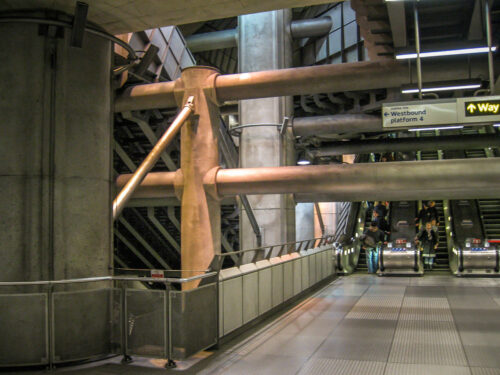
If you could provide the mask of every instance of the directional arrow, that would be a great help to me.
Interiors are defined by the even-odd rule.
[[[472,103],[467,106],[467,110],[471,113],[474,113],[477,108],[476,105],[475,105]]]
[[[385,117],[389,116],[389,113],[385,112],[384,115]]]

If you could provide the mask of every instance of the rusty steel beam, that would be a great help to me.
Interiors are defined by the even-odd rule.
[[[215,178],[217,191],[220,196],[232,196],[240,194],[307,194],[301,196],[300,201],[344,201],[389,200],[452,199],[497,198],[500,187],[500,160],[493,158],[489,159],[464,159],[379,163],[340,164],[330,165],[225,169],[219,170]],[[146,194],[142,191],[142,185],[138,190],[143,198],[164,198],[168,196],[167,191],[172,191],[173,172],[149,173],[143,183],[148,189]],[[130,177],[123,175],[119,177],[123,181]]]
[[[361,62],[337,64],[330,64],[307,67],[283,69],[227,75],[218,75],[210,78],[214,80],[206,84],[214,91],[217,102],[221,103],[232,100],[239,100],[283,96],[350,91],[363,91],[375,89],[398,87],[411,82],[414,72],[410,72],[407,64],[394,61],[378,61],[374,62]],[[140,85],[129,88],[116,98],[115,105],[115,112],[176,107],[175,95],[182,95],[182,78],[175,81]],[[467,78],[475,78],[488,73],[487,63],[473,56],[470,63],[459,61],[451,65],[443,62],[427,62],[424,67],[428,77],[438,77],[440,81]]]
[[[193,111],[193,103],[194,97],[189,97],[184,107],[174,121],[165,132],[154,147],[134,173],[132,178],[125,184],[113,202],[113,218],[115,221],[136,189],[149,171],[151,170],[166,148],[176,136],[184,123],[189,117]]]

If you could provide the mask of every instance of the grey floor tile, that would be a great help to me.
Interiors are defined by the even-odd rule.
[[[446,289],[442,286],[407,286],[405,297],[415,297],[436,298],[446,298]]]
[[[326,337],[316,336],[310,336],[302,334],[298,335],[292,335],[280,334],[272,337],[254,350],[253,353],[281,356],[293,356],[297,355],[309,357],[317,350],[324,341]]]
[[[390,339],[386,340],[368,339],[362,340],[333,338],[324,342],[314,354],[314,358],[347,359],[352,360],[375,361],[386,362],[389,355],[392,343]]]
[[[225,375],[234,374],[240,375],[249,374],[255,375],[256,374],[284,375],[295,374],[304,364],[307,360],[307,358],[299,356],[290,357],[288,356],[264,355],[255,353],[251,353],[225,369],[221,372],[217,372]]]
[[[468,367],[450,366],[433,365],[417,364],[410,364],[388,363],[385,371],[384,375],[471,375],[470,369]]]
[[[407,294],[404,299],[399,318],[401,320],[418,320],[441,321],[453,321],[453,316],[447,299],[438,297],[431,298],[419,297],[408,297]]]
[[[398,296],[376,295],[363,295],[354,306],[350,312],[346,315],[346,319],[368,319],[397,320],[403,297],[402,295]]]
[[[357,361],[349,360],[329,359],[323,358],[313,358],[305,364],[299,373],[301,375],[382,375],[386,364],[383,362]]]
[[[472,375],[500,375],[500,368],[489,368],[475,367],[471,367]]]
[[[477,345],[464,345],[465,352],[470,366],[484,367],[488,368],[500,368],[500,348],[496,347]]]

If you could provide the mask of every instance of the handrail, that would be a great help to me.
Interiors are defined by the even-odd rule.
[[[104,281],[139,281],[164,282],[181,284],[218,275],[217,271],[204,274],[198,275],[187,278],[166,278],[144,277],[108,276],[70,279],[47,281],[33,281],[11,282],[0,282],[0,286],[12,286],[35,285],[48,285],[67,284],[80,283]]]
[[[247,252],[254,251],[264,250],[270,248],[280,247],[292,245],[297,244],[302,244],[308,242],[320,240],[328,240],[334,236],[329,235],[328,236],[315,238],[307,240],[303,240],[291,242],[289,242],[281,244],[269,245],[261,247],[243,250],[241,250],[219,254],[220,257],[226,257],[226,256],[242,254]],[[296,251],[300,251],[301,249],[300,248]]]

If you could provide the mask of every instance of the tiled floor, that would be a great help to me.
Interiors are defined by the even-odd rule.
[[[246,338],[225,346],[208,358],[186,370],[178,369],[166,372],[190,374],[278,374],[399,375],[448,375],[500,375],[500,279],[460,279],[447,275],[416,278],[384,278],[368,275],[353,275],[340,278],[298,306]],[[152,374],[166,371],[151,367],[109,363],[99,366],[77,370],[81,374]]]

